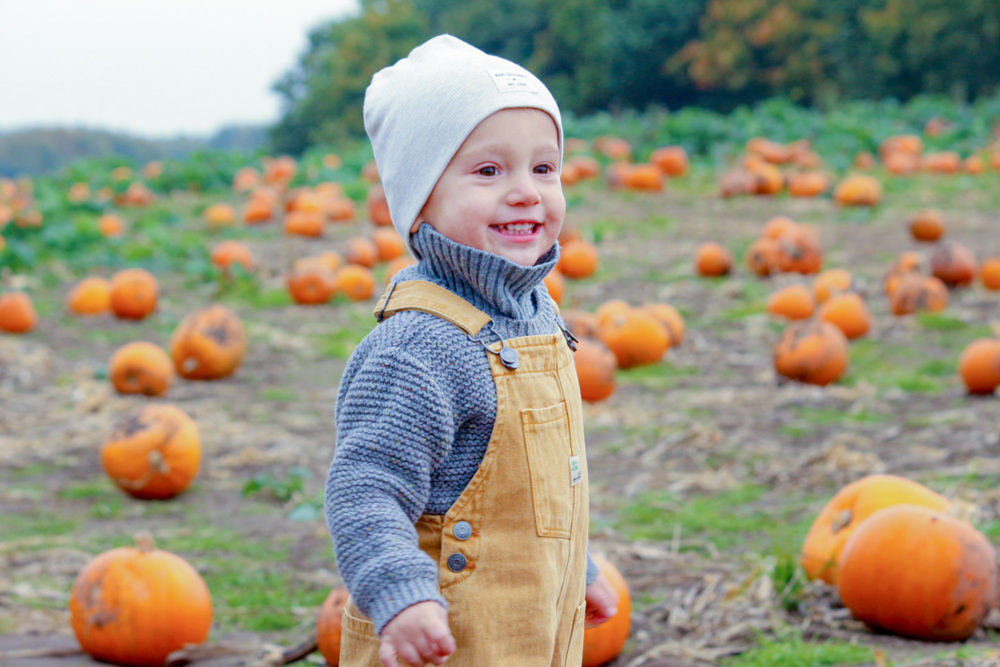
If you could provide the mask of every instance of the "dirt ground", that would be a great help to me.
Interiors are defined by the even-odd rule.
[[[928,394],[882,389],[867,381],[821,388],[777,381],[769,353],[777,338],[764,313],[729,319],[723,314],[746,303],[747,295],[805,279],[785,274],[764,282],[737,266],[734,275],[724,280],[697,279],[690,264],[697,244],[711,239],[737,248],[757,235],[768,218],[783,213],[818,229],[828,265],[849,268],[865,283],[874,326],[868,337],[908,344],[920,336],[916,320],[890,316],[879,282],[890,257],[918,246],[908,238],[902,221],[917,207],[934,204],[945,211],[951,237],[981,252],[1000,251],[997,214],[974,192],[942,202],[920,192],[891,200],[873,214],[840,211],[830,200],[717,199],[670,188],[662,194],[609,196],[593,189],[571,210],[570,221],[589,235],[600,229],[601,275],[568,286],[565,307],[592,309],[608,298],[667,301],[686,312],[689,325],[683,345],[669,351],[662,364],[684,369],[664,390],[624,378],[610,400],[585,406],[595,531],[592,545],[621,569],[635,601],[631,639],[614,666],[710,665],[754,647],[760,638],[793,627],[810,640],[835,639],[877,648],[896,665],[1000,664],[994,637],[1000,626],[996,611],[965,646],[994,650],[986,657],[960,660],[936,657],[948,648],[873,633],[851,618],[827,586],[807,585],[798,612],[783,611],[764,560],[740,549],[721,551],[680,534],[668,542],[633,542],[609,527],[621,502],[652,490],[669,490],[681,496],[724,491],[753,481],[769,488],[768,503],[805,492],[825,495],[869,472],[889,472],[911,477],[976,475],[1000,479],[998,398],[968,398],[957,378],[945,391]],[[332,415],[343,361],[320,354],[309,338],[370,309],[374,302],[315,308],[240,309],[251,339],[246,360],[235,377],[214,383],[176,382],[168,397],[198,423],[205,455],[195,486],[175,500],[180,509],[157,518],[167,523],[194,507],[207,521],[261,537],[295,535],[292,561],[268,564],[327,587],[339,583],[322,520],[292,523],[281,505],[272,514],[241,514],[243,483],[257,471],[303,466],[311,470],[310,491],[321,488],[335,439]],[[71,501],[56,494],[72,483],[101,477],[98,447],[118,416],[144,399],[117,395],[97,373],[118,344],[88,335],[88,330],[132,331],[164,344],[163,326],[212,296],[212,287],[186,291],[166,277],[157,325],[101,318],[83,323],[56,312],[29,336],[0,336],[0,470],[15,471],[46,463],[45,494],[27,493],[23,484],[0,485],[0,516],[15,515],[45,503],[55,515]],[[0,618],[16,624],[0,640],[0,652],[51,644],[73,648],[65,604],[73,578],[90,557],[67,536],[56,549],[27,550],[33,539],[0,540]],[[262,285],[278,285],[289,256],[337,246],[337,237],[321,241],[252,242]],[[948,314],[965,322],[998,326],[1000,297],[978,286],[952,291]],[[892,416],[886,420],[814,423],[805,435],[791,436],[787,428],[803,405],[851,415],[866,411]],[[976,505],[982,522],[1000,519],[1000,491],[993,485],[956,485],[961,500]],[[0,660],[3,665],[90,664],[77,657]],[[147,522],[141,514],[127,512],[113,528],[127,533]],[[649,232],[653,217],[671,221],[662,233]],[[288,398],[275,398],[275,388],[290,388]],[[25,589],[43,573],[46,584]],[[27,596],[49,604],[23,604]]]

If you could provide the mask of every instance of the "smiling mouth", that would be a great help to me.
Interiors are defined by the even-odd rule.
[[[509,223],[490,225],[502,233],[512,235],[531,235],[539,228],[539,223],[528,221],[521,221]]]

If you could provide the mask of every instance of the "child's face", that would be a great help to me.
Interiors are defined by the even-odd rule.
[[[414,226],[426,221],[443,235],[459,243],[496,254],[520,265],[531,266],[555,243],[563,223],[566,209],[559,171],[560,152],[556,125],[549,115],[537,109],[516,108],[498,111],[481,122],[465,140],[437,182]]]

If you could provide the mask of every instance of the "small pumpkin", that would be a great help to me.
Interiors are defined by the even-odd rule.
[[[804,284],[796,283],[777,290],[768,297],[766,309],[769,314],[782,317],[791,320],[802,320],[807,319],[813,315],[816,304],[812,293]]]
[[[71,291],[67,297],[66,305],[71,312],[81,315],[97,315],[106,312],[110,309],[110,292],[111,286],[109,280],[99,277],[88,277],[79,282]]]
[[[577,338],[582,339],[586,337],[592,337],[596,338],[599,325],[599,320],[596,314],[584,310],[568,308],[569,309],[562,310],[560,314],[566,326]]]
[[[599,255],[595,245],[581,238],[568,241],[561,246],[559,259],[556,267],[564,277],[573,280],[589,277],[596,271],[599,261]]]
[[[922,484],[900,476],[885,474],[876,474],[863,477],[843,487],[826,503],[812,523],[803,544],[801,555],[801,565],[808,578],[821,580],[836,586],[839,576],[839,566],[841,553],[847,540],[858,526],[873,513],[883,508],[902,503],[918,505],[942,512],[948,510],[951,504],[948,499]]]
[[[98,218],[98,227],[101,234],[107,238],[112,238],[121,236],[124,231],[124,223],[120,216],[113,213],[108,213]]]
[[[287,278],[287,288],[290,295],[296,303],[304,305],[317,305],[329,302],[333,297],[337,289],[335,274],[329,267],[316,258],[303,258],[295,263]]]
[[[264,171],[263,178],[264,182],[283,189],[287,187],[296,174],[298,167],[296,160],[290,156],[279,156],[275,158],[264,158]]]
[[[191,312],[182,319],[172,334],[169,346],[175,369],[180,376],[186,379],[205,380],[220,379],[230,375],[242,364],[247,342],[245,330],[239,317],[225,306],[214,304]]]
[[[413,257],[406,254],[391,261],[387,264],[386,271],[385,283],[389,284],[398,272],[410,266],[415,265],[418,261]]]
[[[203,215],[207,228],[211,230],[217,230],[226,227],[232,227],[235,223],[236,217],[232,205],[225,203],[217,203],[209,206],[204,210]]]
[[[818,171],[806,171],[802,172],[797,172],[791,175],[788,180],[788,191],[791,196],[801,198],[805,198],[818,197],[827,191],[830,186],[830,182],[826,175]]]
[[[27,293],[20,291],[13,291],[0,294],[0,331],[11,333],[27,333],[35,327],[37,320],[37,315],[31,298]]]
[[[851,174],[840,181],[834,190],[833,197],[835,202],[842,206],[874,206],[880,203],[882,196],[882,187],[880,182],[873,176],[866,174]]]
[[[372,298],[376,284],[375,278],[370,269],[357,264],[346,264],[335,273],[335,281],[337,292],[346,296],[353,301],[364,301]]]
[[[582,667],[596,667],[606,664],[618,656],[624,648],[631,629],[631,597],[627,583],[621,573],[613,564],[600,554],[594,554],[593,559],[598,568],[618,597],[617,613],[602,624],[584,629]]]
[[[988,539],[970,524],[925,507],[901,504],[879,510],[861,523],[845,544],[841,556],[838,589],[841,600],[854,617],[879,630],[926,641],[961,641],[971,636],[997,602],[998,586],[996,552]]]
[[[745,252],[743,260],[745,265],[750,272],[759,277],[767,277],[779,271],[779,256],[780,250],[779,243],[775,238],[763,237],[753,241]]]
[[[957,242],[945,242],[936,246],[930,255],[929,260],[932,275],[938,278],[948,287],[959,287],[971,285],[978,269],[974,253],[967,247]]]
[[[794,229],[798,224],[792,219],[786,216],[775,216],[766,221],[761,233],[763,237],[778,240]]]
[[[731,252],[723,246],[715,242],[706,242],[697,247],[695,255],[695,266],[698,274],[707,277],[717,277],[729,274],[732,268],[733,260]]]
[[[814,229],[804,224],[798,223],[779,237],[778,268],[784,272],[794,272],[806,275],[820,272],[823,264],[823,253],[817,236]]]
[[[564,297],[566,280],[558,270],[554,268],[544,277],[543,281],[550,296],[556,304],[561,304]]]
[[[817,320],[803,320],[790,323],[773,350],[773,360],[775,369],[778,375],[796,381],[823,386],[838,380],[847,368],[848,360],[848,351],[847,340],[842,331],[830,323]]]
[[[666,175],[674,177],[678,177],[686,175],[689,169],[689,161],[688,156],[684,148],[680,146],[672,145],[674,146],[665,146],[655,149],[650,156],[650,162],[655,165]]]
[[[948,306],[949,297],[946,285],[939,279],[933,276],[928,276],[914,272],[908,272],[901,275],[892,290],[890,296],[890,307],[893,314],[899,316],[910,314],[920,311],[934,312],[942,310]]]
[[[603,400],[611,396],[616,389],[615,376],[618,366],[617,358],[607,345],[596,338],[579,337],[574,355],[574,361],[582,399],[589,402],[595,402]]]
[[[212,250],[210,256],[212,263],[216,266],[224,273],[228,273],[230,268],[233,264],[237,264],[241,266],[243,270],[247,272],[251,271],[254,265],[252,254],[249,249],[244,243],[234,240],[226,240],[215,245]]]
[[[322,604],[317,618],[316,633],[317,647],[329,666],[334,667],[339,666],[342,629],[342,622],[343,612],[349,598],[349,594],[345,585],[339,585],[332,589]]]
[[[200,644],[206,640],[211,629],[212,603],[210,592],[198,572],[183,558],[171,552],[155,549],[150,535],[142,534],[136,537],[136,546],[111,549],[91,559],[78,574],[72,586],[69,605],[71,625],[83,651],[95,659],[104,662],[142,667],[162,667],[169,654],[189,644]]]
[[[392,221],[384,189],[381,183],[373,183],[368,192],[366,198],[366,210],[369,218],[376,227],[392,227]]]
[[[625,312],[605,318],[599,325],[598,336],[614,353],[619,367],[625,369],[658,362],[668,350],[670,341],[666,328],[654,317],[638,309],[630,309]]]
[[[842,268],[833,268],[821,272],[813,281],[813,294],[817,304],[821,304],[834,295],[846,292],[851,291],[853,286],[853,277],[850,271]]]
[[[149,271],[139,268],[130,268],[118,271],[111,277],[110,298],[110,309],[116,317],[123,319],[141,320],[155,311],[157,305],[159,288],[157,280]]]
[[[178,495],[188,487],[198,471],[201,458],[201,442],[196,424],[185,412],[173,405],[160,403],[149,403],[127,413],[116,424],[101,450],[101,462],[105,471],[115,485],[132,496],[141,499],[165,500]]]
[[[359,265],[370,269],[374,267],[378,261],[379,253],[378,248],[373,240],[360,236],[355,236],[346,240],[343,254],[345,261],[349,264]]]
[[[995,291],[1000,290],[1000,256],[986,258],[981,264],[979,273],[982,284],[986,289]]]
[[[323,213],[319,211],[307,210],[295,210],[287,213],[284,223],[284,230],[288,235],[316,238],[323,236],[324,230],[324,220]]]
[[[1000,384],[1000,339],[994,338],[982,338],[969,343],[960,356],[958,366],[959,373],[969,393],[983,395],[992,394]]]
[[[685,322],[683,317],[675,307],[669,304],[663,303],[645,303],[638,309],[647,313],[660,322],[667,330],[670,346],[673,347],[680,345],[683,341],[685,332]]]
[[[817,315],[819,319],[835,325],[844,333],[848,340],[852,340],[868,333],[871,326],[871,315],[862,298],[856,293],[850,292],[834,295],[820,305]]]
[[[158,345],[145,341],[135,341],[123,345],[114,352],[108,364],[108,374],[115,389],[122,394],[141,394],[147,396],[162,396],[166,394],[174,379],[174,371],[172,363],[166,352]]]
[[[406,244],[402,237],[391,227],[386,227],[374,229],[372,239],[376,248],[378,261],[387,262],[406,254],[407,250]]]
[[[250,192],[259,186],[261,180],[261,176],[257,169],[251,166],[244,166],[236,171],[233,178],[232,185],[233,192],[239,194]]]
[[[915,240],[922,242],[931,242],[939,240],[945,233],[945,225],[940,212],[934,209],[923,209],[915,214],[908,221],[908,228],[911,235]]]
[[[631,190],[657,192],[662,191],[664,187],[664,180],[663,173],[656,165],[650,164],[634,164],[625,172],[623,186]]]

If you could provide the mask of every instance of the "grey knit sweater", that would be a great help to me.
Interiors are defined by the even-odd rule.
[[[341,381],[336,409],[337,442],[326,485],[326,517],[340,572],[358,608],[372,619],[377,633],[405,607],[428,599],[446,604],[437,587],[438,565],[418,549],[414,522],[423,514],[444,515],[474,475],[487,449],[496,416],[496,391],[485,348],[454,325],[424,312],[403,311],[377,325],[351,355]],[[449,289],[492,317],[495,330],[505,338],[558,332],[560,322],[542,281],[559,258],[556,245],[532,267],[520,266],[501,257],[453,242],[425,223],[411,239],[421,261],[397,274],[396,281],[425,280]],[[599,571],[589,558],[587,583],[592,583]],[[488,327],[478,336],[489,343],[497,340]]]

